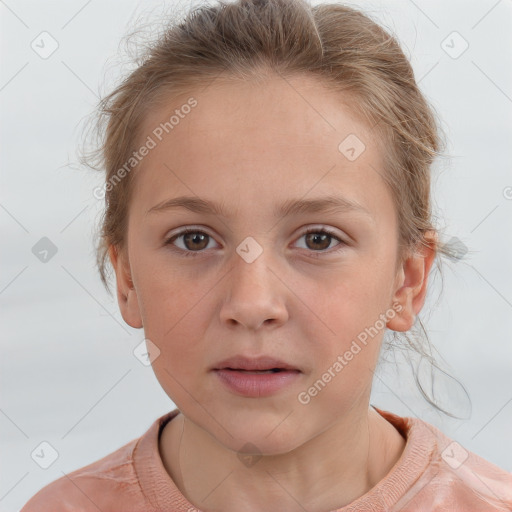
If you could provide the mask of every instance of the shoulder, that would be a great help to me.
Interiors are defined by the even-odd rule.
[[[423,428],[428,429],[435,442],[435,448],[430,455],[430,459],[425,472],[408,495],[411,500],[409,506],[413,503],[429,503],[429,510],[468,510],[486,512],[512,511],[512,474],[497,466],[465,448],[462,444],[450,438],[432,425],[421,420],[415,420],[421,423]]]
[[[512,512],[512,474],[484,459],[449,437],[433,425],[417,417],[401,417],[391,412],[373,407],[405,437],[406,444],[402,455],[388,475],[369,493],[363,504],[369,503],[374,508],[400,512],[437,511]],[[361,507],[347,510],[361,510]]]
[[[61,477],[47,485],[34,495],[19,512],[41,512],[51,510],[55,512],[69,512],[79,510],[84,512],[101,510],[105,512],[113,510],[132,510],[132,506],[137,506],[143,498],[133,464],[133,452],[140,438],[137,438],[101,459]]]
[[[468,450],[456,441],[448,439],[440,453],[440,464],[442,469],[438,480],[442,483],[442,488],[445,493],[450,492],[457,498],[457,504],[471,506],[476,510],[489,511],[512,511],[512,474],[499,467]]]

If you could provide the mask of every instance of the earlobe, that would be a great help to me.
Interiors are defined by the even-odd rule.
[[[429,273],[436,254],[437,242],[437,234],[432,232],[425,240],[427,245],[421,247],[421,252],[413,254],[406,259],[397,277],[398,287],[393,297],[393,303],[399,302],[402,308],[398,314],[387,322],[387,326],[389,329],[402,332],[409,330],[414,324],[416,316],[420,311],[424,305],[427,289]]]
[[[134,328],[142,328],[143,326],[137,295],[131,276],[131,272],[129,263],[124,251],[119,251],[116,246],[112,245],[109,248],[109,256],[116,275],[116,288],[119,307],[123,318],[127,324]]]

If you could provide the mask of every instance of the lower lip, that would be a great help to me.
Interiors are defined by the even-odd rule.
[[[291,371],[285,370],[278,372],[256,374],[242,371],[222,369],[223,370],[215,370],[215,372],[223,383],[232,391],[237,394],[248,397],[263,397],[271,395],[290,385],[300,377],[301,371]]]

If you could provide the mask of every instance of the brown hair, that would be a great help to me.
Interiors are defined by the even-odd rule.
[[[98,121],[101,142],[95,154],[99,159],[99,168],[106,171],[105,182],[116,184],[105,191],[105,205],[97,247],[97,262],[102,282],[110,294],[106,269],[110,245],[122,251],[125,240],[127,215],[134,174],[128,173],[116,183],[116,173],[127,162],[134,151],[144,117],[162,98],[185,93],[218,79],[241,80],[260,80],[271,74],[289,77],[298,75],[315,77],[332,90],[339,92],[344,105],[376,131],[375,140],[381,145],[385,163],[382,175],[394,197],[399,224],[399,265],[410,252],[427,243],[429,231],[438,232],[433,224],[431,202],[431,166],[436,156],[441,155],[443,143],[435,113],[419,89],[411,66],[396,39],[367,15],[350,7],[335,3],[312,6],[304,0],[218,0],[216,6],[204,5],[189,12],[182,21],[173,20],[146,50],[138,65],[115,90],[100,100]],[[405,336],[408,345],[437,368],[426,332],[418,317],[426,341],[425,345],[420,338]],[[450,256],[452,251],[444,244],[437,244],[436,254]],[[415,375],[420,392],[432,405],[450,415],[430,399]]]

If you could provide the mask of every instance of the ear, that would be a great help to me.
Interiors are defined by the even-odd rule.
[[[420,252],[415,253],[406,259],[398,273],[396,282],[399,285],[394,294],[392,304],[399,303],[402,308],[394,317],[387,322],[387,327],[392,330],[404,332],[408,330],[413,326],[416,316],[424,305],[427,289],[428,276],[436,254],[438,241],[437,233],[434,231],[429,231],[425,236],[425,242],[426,246],[421,245]]]
[[[116,285],[119,307],[123,318],[127,324],[134,328],[141,328],[143,325],[139,307],[138,297],[132,281],[130,266],[124,250],[119,251],[117,246],[111,245],[109,248],[109,256],[116,275]]]

